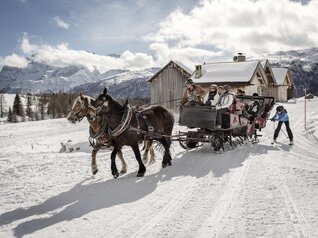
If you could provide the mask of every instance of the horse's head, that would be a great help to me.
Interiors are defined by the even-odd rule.
[[[118,102],[110,96],[107,92],[107,88],[104,88],[104,89],[103,93],[98,96],[92,105],[97,108],[102,114],[108,114],[111,110],[113,108],[117,108],[122,111],[122,107],[119,102]]]
[[[67,117],[67,118],[71,123],[75,123],[81,121],[84,117],[89,115],[91,106],[90,106],[94,101],[91,97],[87,96],[85,96],[80,93],[79,95],[74,102],[70,112]]]

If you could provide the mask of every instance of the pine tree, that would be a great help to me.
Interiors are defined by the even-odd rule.
[[[45,116],[44,118],[45,113],[45,109],[49,99],[48,98],[45,94],[43,95],[39,98],[38,105],[38,107],[40,111],[39,114],[40,112],[40,119],[43,120],[44,120]]]
[[[31,108],[32,105],[31,101],[31,97],[29,95],[27,98],[27,102],[26,115],[31,119],[33,119],[33,112]]]
[[[52,119],[56,118],[57,113],[56,98],[55,94],[53,93],[50,97],[49,101],[48,110],[48,114],[50,114]]]
[[[13,112],[15,115],[23,117],[24,116],[24,112],[22,103],[19,95],[17,93],[14,100],[13,108]]]

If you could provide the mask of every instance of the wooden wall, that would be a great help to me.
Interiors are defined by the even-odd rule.
[[[159,74],[157,78],[153,79],[151,83],[151,104],[161,105],[171,110],[177,111],[177,107],[180,103],[183,91],[185,88],[185,83],[187,79],[186,75],[182,75],[180,71],[175,68],[171,65],[166,68]]]

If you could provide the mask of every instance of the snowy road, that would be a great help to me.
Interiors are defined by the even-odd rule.
[[[216,154],[208,145],[189,151],[184,150],[176,143],[172,146],[173,166],[161,170],[161,159],[154,164],[148,165],[145,178],[136,178],[137,165],[132,152],[129,148],[124,149],[124,156],[128,164],[128,173],[116,180],[112,178],[110,170],[110,151],[99,152],[97,163],[100,171],[94,177],[90,173],[90,152],[83,144],[88,138],[88,124],[83,122],[74,126],[63,119],[0,125],[0,237],[166,237],[318,237],[318,101],[308,101],[308,131],[303,130],[303,101],[298,99],[297,103],[283,104],[290,114],[291,128],[295,136],[295,146],[287,146],[288,139],[281,133],[275,146],[270,144],[273,132],[272,122],[268,123],[258,144],[241,146],[222,154]],[[81,151],[69,153],[58,153],[61,143],[70,139],[77,146],[81,147]]]

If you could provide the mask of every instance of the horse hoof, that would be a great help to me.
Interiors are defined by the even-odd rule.
[[[94,176],[98,171],[98,169],[97,168],[93,170],[92,173]]]
[[[138,172],[137,177],[143,177],[145,174],[145,172]]]
[[[162,164],[162,168],[164,168],[168,166],[172,166],[172,165],[171,161],[167,161],[169,162],[163,162]]]
[[[113,176],[116,180],[119,176],[119,173],[118,172],[114,172],[116,173],[113,173]]]
[[[128,172],[125,170],[121,170],[120,172],[121,176],[122,174],[126,174]]]

